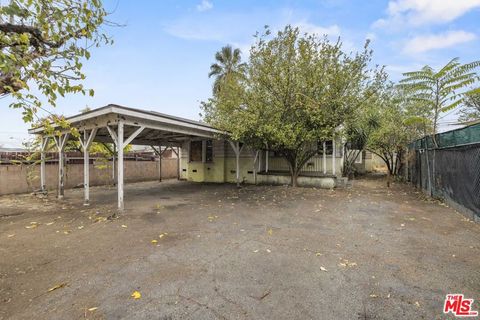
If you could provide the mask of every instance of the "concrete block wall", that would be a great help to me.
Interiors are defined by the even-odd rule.
[[[0,195],[19,193],[27,193],[40,188],[40,166],[38,165],[32,168],[26,166],[16,165],[0,165]],[[124,161],[124,174],[125,182],[133,182],[155,180],[159,180],[159,170],[158,161]],[[105,164],[90,164],[90,186],[106,185],[110,185],[114,183],[112,171],[112,163],[110,162]],[[83,185],[83,164],[67,164],[65,172],[65,188],[71,188]],[[58,164],[46,164],[46,185],[48,190],[56,190],[58,182]],[[177,178],[177,159],[162,159],[162,179]]]

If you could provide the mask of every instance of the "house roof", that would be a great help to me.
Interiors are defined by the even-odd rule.
[[[198,138],[215,138],[226,133],[211,126],[203,122],[191,120],[162,113],[127,107],[114,104],[109,105],[72,116],[66,118],[72,127],[82,130],[96,128],[98,133],[93,141],[110,143],[113,142],[107,127],[116,127],[121,119],[125,125],[125,136],[127,137],[134,132],[140,127],[144,127],[143,131],[130,143],[141,145],[176,144],[186,140]],[[46,135],[45,128],[41,126],[29,129],[29,133],[33,134]]]

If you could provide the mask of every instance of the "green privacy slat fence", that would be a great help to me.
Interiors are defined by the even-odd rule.
[[[435,135],[438,146],[438,148],[446,148],[475,143],[480,143],[480,123],[478,123],[467,127],[437,134]],[[434,148],[434,143],[432,137],[428,136],[414,141],[409,145],[409,149],[413,149],[417,150],[422,149],[430,149]]]
[[[480,124],[435,135],[439,148],[434,148],[433,140],[428,136],[410,143],[409,148],[408,177],[410,182],[417,187],[425,190],[428,194],[455,204],[457,209],[466,213],[474,219],[480,221]]]

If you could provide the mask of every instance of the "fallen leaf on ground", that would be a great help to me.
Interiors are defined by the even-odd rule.
[[[416,300],[415,305],[418,307],[420,307],[420,303],[417,301]]]
[[[122,228],[127,228],[127,225],[121,225]]]
[[[271,253],[271,250],[270,249],[266,249],[267,252],[270,253]]]
[[[273,230],[270,228],[271,229],[267,229],[269,230],[267,231],[270,236],[273,234]]]
[[[47,290],[47,292],[51,292],[58,289],[65,287],[68,284],[66,283],[60,283],[62,284],[58,284],[51,288]]]
[[[98,309],[98,307],[91,307],[93,308],[89,308],[88,311],[91,311],[89,312],[94,311]]]
[[[27,226],[24,228],[31,229],[35,228],[39,225],[36,224],[33,224],[28,226]]]
[[[54,220],[53,222],[49,222],[45,224],[45,225],[49,226],[55,223]]]
[[[16,235],[14,234],[10,234],[6,236],[9,238],[10,238]]]
[[[320,269],[322,271],[327,272],[328,271],[325,267],[321,266]]]
[[[318,252],[316,252],[315,255],[318,256],[322,256],[322,253]]]
[[[158,243],[158,240],[154,239],[150,241],[152,242],[150,243],[154,244]]]
[[[252,252],[256,253],[260,250],[257,249]]]
[[[349,260],[345,259],[341,259],[341,263],[340,261],[339,266],[346,267],[353,267],[357,266],[357,263],[355,262],[350,262]]]
[[[376,298],[379,296],[375,294],[373,294],[368,295],[372,298]]]
[[[139,291],[135,291],[131,294],[131,298],[132,297],[135,299],[140,299],[141,297],[141,293]]]
[[[80,230],[84,228],[84,226],[79,226],[78,229]]]

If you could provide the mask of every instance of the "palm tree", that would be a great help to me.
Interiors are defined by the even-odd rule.
[[[433,125],[432,139],[436,147],[438,146],[435,138],[438,128],[438,123],[441,113],[447,112],[453,110],[462,103],[471,90],[466,90],[466,88],[474,83],[479,79],[475,69],[480,66],[480,61],[476,61],[463,65],[459,62],[459,58],[454,58],[438,71],[436,71],[428,65],[417,71],[409,72],[402,74],[405,78],[401,80],[399,86],[408,92],[410,100],[417,102],[426,107],[430,114],[428,121]]]
[[[432,174],[430,173],[429,148],[427,138],[426,150],[425,154],[426,156],[428,183],[431,196],[433,196],[432,177],[435,177],[435,170],[436,148],[438,148],[438,144],[436,136],[440,114],[446,112],[453,110],[458,106],[462,104],[466,96],[475,91],[466,89],[478,80],[478,76],[474,69],[480,66],[480,61],[476,61],[462,65],[459,61],[459,58],[454,58],[438,71],[436,71],[428,65],[417,71],[402,74],[405,78],[401,80],[399,86],[405,90],[409,99],[413,102],[418,103],[421,108],[426,110],[427,114],[422,117],[422,122],[432,124],[433,130],[431,136],[434,146],[433,150],[432,169]]]
[[[217,61],[210,66],[209,78],[215,75],[215,80],[213,86],[213,93],[215,94],[219,92],[221,85],[227,77],[241,77],[245,74],[246,64],[241,62],[241,52],[239,48],[234,49],[229,45],[226,46],[222,47],[222,49],[215,54],[215,60]]]

